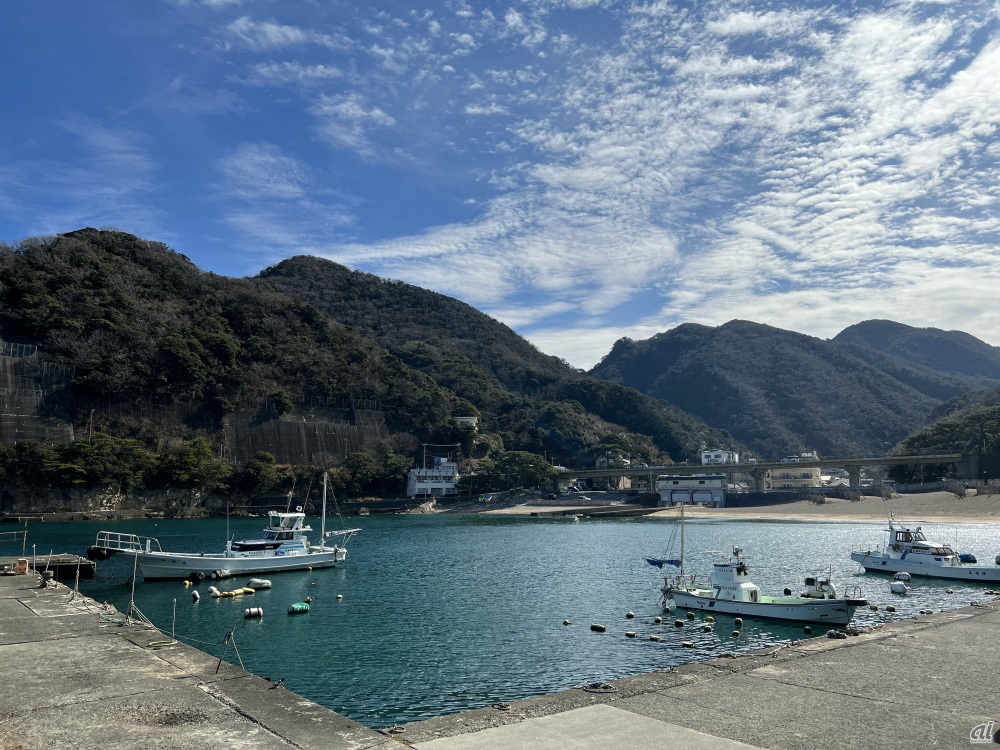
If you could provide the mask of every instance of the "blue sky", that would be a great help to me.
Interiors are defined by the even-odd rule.
[[[261,0],[7,1],[0,6],[0,241],[108,225],[168,244],[204,269],[229,276],[246,276],[293,254],[312,254],[457,297],[505,322],[548,353],[589,368],[621,337],[644,338],[684,322],[718,325],[738,317],[826,338],[858,321],[875,318],[963,331],[1000,346],[1000,173],[1000,11],[996,2],[810,2],[542,0],[509,3]]]

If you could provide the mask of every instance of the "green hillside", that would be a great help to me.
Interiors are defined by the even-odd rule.
[[[898,440],[925,424],[937,401],[829,341],[746,321],[733,321],[716,328],[688,323],[643,341],[621,339],[590,374],[638,389],[695,415],[714,427],[722,428],[763,457],[771,459],[812,449],[828,456],[876,455],[887,452]]]
[[[274,289],[323,310],[341,322],[370,337],[413,368],[473,404],[483,417],[485,430],[503,435],[506,443],[516,443],[519,449],[553,453],[559,461],[569,464],[604,452],[599,442],[610,433],[628,432],[649,437],[645,441],[632,438],[634,458],[645,461],[695,459],[703,448],[735,443],[724,431],[707,427],[702,421],[680,409],[626,387],[596,381],[556,358],[542,353],[508,327],[456,299],[400,282],[387,280],[314,257],[301,256],[286,260],[260,274],[259,278]]]
[[[106,481],[96,463],[143,446],[154,462],[120,485],[148,483],[156,473],[175,482],[189,464],[226,453],[227,426],[238,413],[246,430],[257,429],[262,421],[296,430],[291,422],[315,419],[332,403],[373,405],[386,430],[379,444],[364,443],[374,465],[359,459],[345,469],[345,480],[357,489],[387,487],[385,476],[420,456],[422,443],[462,445],[463,455],[481,458],[504,451],[531,451],[568,466],[587,466],[610,449],[647,462],[692,459],[704,445],[732,444],[727,435],[668,405],[629,389],[593,380],[556,358],[544,355],[504,325],[458,301],[408,285],[387,281],[313,258],[294,258],[254,278],[235,279],[204,272],[169,247],[124,233],[88,229],[0,246],[0,339],[38,347],[39,358],[74,371],[67,414],[78,436],[89,435],[97,453],[85,455],[60,446],[36,456],[36,481],[91,485]],[[480,417],[478,434],[454,420],[463,415]],[[260,490],[257,473],[241,477],[239,485]],[[223,479],[206,477],[205,486],[227,487]]]

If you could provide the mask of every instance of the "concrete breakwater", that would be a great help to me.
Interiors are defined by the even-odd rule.
[[[358,750],[395,744],[390,738],[193,647],[176,642],[153,628],[131,623],[120,611],[79,595],[66,586],[52,582],[40,588],[42,577],[31,570],[27,575],[0,575],[0,664],[5,664],[6,686],[0,693],[0,749],[47,750],[110,747],[143,750],[166,748],[220,748]]]

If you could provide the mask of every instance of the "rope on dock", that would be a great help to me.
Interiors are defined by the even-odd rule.
[[[605,682],[595,682],[577,687],[587,692],[596,693],[615,693],[619,692],[618,688],[615,686]]]

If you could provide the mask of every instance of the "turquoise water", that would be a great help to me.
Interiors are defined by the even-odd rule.
[[[210,599],[207,581],[196,587],[202,596],[197,603],[181,582],[148,582],[135,586],[137,607],[162,630],[220,657],[225,633],[232,628],[241,661],[253,674],[283,679],[287,688],[371,727],[380,728],[664,668],[720,654],[783,644],[803,636],[802,626],[747,619],[738,638],[731,619],[720,615],[711,634],[689,625],[675,629],[672,615],[657,625],[662,574],[643,559],[664,554],[675,520],[662,518],[588,519],[436,514],[350,518],[364,530],[352,541],[347,564],[336,569],[267,574],[274,587],[247,598]],[[854,624],[864,625],[912,616],[919,610],[955,608],[985,597],[982,585],[914,580],[908,597],[889,594],[890,577],[860,572],[848,552],[881,542],[883,523],[811,523],[689,519],[685,527],[689,571],[707,571],[737,544],[743,548],[754,580],[767,593],[780,593],[786,586],[798,592],[805,574],[831,570],[839,586],[856,585],[880,609],[858,611]],[[225,519],[29,524],[28,550],[84,553],[100,529],[159,537],[163,548],[175,551],[220,551],[225,541]],[[926,525],[927,535],[991,563],[1000,546],[995,525]],[[81,582],[81,592],[126,611],[131,590],[131,564],[113,559],[99,564],[99,579]],[[263,519],[233,519],[230,532],[238,538],[258,536]],[[310,595],[315,599],[309,615],[287,616],[287,606]],[[262,620],[245,620],[242,614],[249,605],[265,609]],[[246,585],[242,578],[216,583],[222,589]],[[607,625],[606,634],[590,632],[591,622]],[[0,554],[20,552],[8,542]],[[661,643],[649,642],[649,634],[663,635]],[[695,649],[681,647],[681,641],[694,641]],[[226,660],[239,661],[231,647]]]

